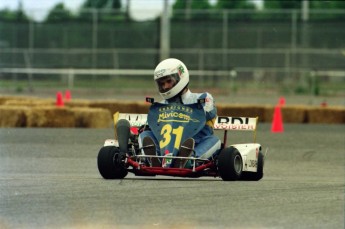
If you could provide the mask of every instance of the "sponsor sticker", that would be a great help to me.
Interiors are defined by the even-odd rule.
[[[214,126],[215,129],[234,130],[247,130],[254,131],[256,127],[256,118],[242,117],[223,117],[219,116],[218,118],[217,116]]]
[[[178,72],[179,76],[183,75],[183,74],[185,71],[182,65],[181,64],[178,68]]]
[[[160,77],[164,75],[162,74],[164,74],[166,70],[164,69],[162,69],[157,71],[153,74],[157,77]]]
[[[162,163],[162,167],[167,168],[168,166],[169,168],[172,162],[172,159],[170,158],[163,158]],[[164,156],[172,156],[172,153],[169,153],[169,150],[166,150],[164,154],[166,155]]]
[[[193,113],[193,109],[188,107],[176,105],[172,105],[164,107],[163,107],[159,109],[159,114],[157,123],[158,122],[170,122],[173,120],[176,122],[191,122],[189,121],[195,122],[199,122],[199,120],[191,118],[191,114]]]
[[[128,120],[131,126],[134,127],[138,127],[142,125],[146,124],[147,119],[147,115],[145,114],[122,114],[120,113],[119,115],[119,119],[124,119]]]
[[[249,160],[249,167],[253,167],[256,168],[257,166],[257,160]]]

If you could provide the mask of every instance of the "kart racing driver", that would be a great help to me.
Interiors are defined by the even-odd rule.
[[[204,93],[192,93],[189,88],[189,73],[187,68],[183,62],[177,59],[169,58],[160,62],[155,69],[154,74],[154,79],[157,85],[160,94],[164,100],[160,102],[166,104],[173,103],[190,104],[197,103],[198,99],[204,99],[203,107],[206,117],[206,122],[200,132],[193,137],[188,139],[183,143],[177,156],[188,157],[192,154],[194,148],[195,155],[193,156],[205,159],[210,158],[220,149],[221,145],[220,139],[214,135],[213,126],[217,114],[217,110],[212,95],[206,92]],[[150,129],[141,131],[139,138],[139,147],[142,147],[145,155],[160,155],[159,145],[157,140]],[[161,161],[157,158],[153,158],[150,162],[153,166],[161,166]],[[182,165],[178,166],[184,168],[187,161],[185,160],[181,160]],[[175,165],[174,167],[179,167]]]

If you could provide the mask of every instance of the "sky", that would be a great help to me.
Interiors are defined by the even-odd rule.
[[[51,10],[56,4],[60,3],[64,3],[65,7],[75,13],[86,0],[0,0],[0,9],[9,9],[14,10],[18,9],[19,3],[21,2],[25,11],[27,15],[33,18],[38,21],[42,21],[46,16],[49,10]],[[163,8],[163,0],[130,0],[131,8],[130,6],[132,19],[139,20],[155,19],[161,12]],[[122,0],[122,6],[126,6],[127,0]],[[168,0],[171,6],[176,0]],[[217,0],[210,0],[211,4],[215,2]],[[262,0],[252,0],[255,2],[259,2]]]

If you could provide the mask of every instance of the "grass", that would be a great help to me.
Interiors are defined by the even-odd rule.
[[[302,85],[302,86],[295,82],[291,82],[287,84],[283,82],[281,83],[266,81],[261,82],[253,81],[228,81],[224,79],[215,81],[208,79],[203,80],[203,78],[192,78],[190,84],[195,90],[210,91],[214,93],[229,94],[229,93],[260,94],[269,94],[276,93],[285,94],[308,95],[312,93],[311,89],[309,85]],[[156,86],[151,76],[119,76],[115,77],[93,76],[79,76],[74,79],[73,89],[113,89],[117,91],[132,90],[144,90],[148,91],[152,90],[156,90]],[[12,79],[0,79],[0,89],[5,89],[21,93],[25,88],[58,89],[72,88],[65,77],[57,77],[53,79],[36,79],[34,76],[32,82],[27,79],[22,79],[18,80]],[[337,96],[345,94],[345,81],[338,82],[323,82],[318,84],[318,95],[323,96]]]

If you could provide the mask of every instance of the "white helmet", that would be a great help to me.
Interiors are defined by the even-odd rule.
[[[189,73],[187,68],[183,62],[177,59],[171,58],[170,58],[160,62],[155,69],[154,74],[154,79],[157,84],[160,95],[165,99],[169,99],[177,95],[188,85],[189,81]],[[160,80],[167,77],[171,77],[175,79],[176,81],[175,85],[169,90],[168,91],[164,91],[162,87],[160,86],[159,81]]]

